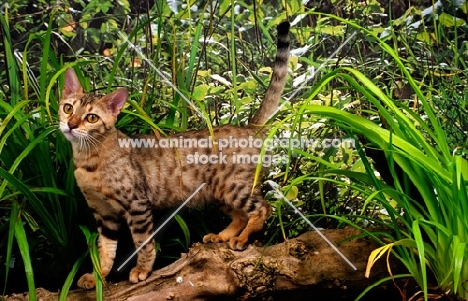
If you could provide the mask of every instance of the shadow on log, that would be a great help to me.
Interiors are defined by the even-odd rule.
[[[104,290],[106,300],[152,300],[156,301],[169,300],[193,301],[198,300],[320,300],[326,298],[333,300],[352,300],[368,286],[388,275],[385,259],[381,259],[372,271],[370,280],[364,277],[368,256],[379,245],[369,238],[355,239],[340,243],[342,240],[358,234],[357,230],[350,228],[338,230],[326,230],[322,231],[357,268],[356,272],[315,232],[309,232],[283,243],[264,248],[251,245],[243,252],[230,250],[226,244],[196,244],[176,262],[153,273],[146,281],[133,285],[127,281],[107,285]],[[379,300],[396,300],[394,283],[388,283],[378,288]],[[80,289],[69,292],[67,300],[95,300],[95,292]],[[58,300],[58,294],[38,289],[38,301]],[[5,298],[9,301],[28,300],[27,294],[16,294]],[[366,300],[373,300],[370,294]],[[392,272],[396,272],[394,266]],[[384,296],[382,290],[386,290]]]

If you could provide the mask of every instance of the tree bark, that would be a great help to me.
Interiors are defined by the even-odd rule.
[[[152,273],[147,280],[134,285],[126,281],[115,284],[107,284],[104,289],[105,300],[153,300],[157,301],[168,300],[194,301],[205,300],[320,300],[327,297],[331,300],[352,300],[367,287],[379,279],[389,276],[385,260],[381,259],[373,269],[369,280],[364,275],[369,254],[380,245],[368,238],[361,238],[340,242],[359,233],[356,229],[349,228],[338,230],[323,230],[322,232],[357,268],[356,272],[315,232],[309,232],[283,243],[264,248],[251,245],[244,251],[234,251],[228,248],[227,244],[196,244],[176,262]],[[67,300],[96,300],[95,292],[79,289],[69,292]],[[38,301],[57,300],[58,294],[41,289],[37,289]],[[14,294],[5,299],[10,301],[28,300],[27,294]],[[382,289],[393,288],[393,283],[387,283]],[[383,300],[382,296],[380,291],[378,300]],[[394,264],[392,272],[397,272]]]

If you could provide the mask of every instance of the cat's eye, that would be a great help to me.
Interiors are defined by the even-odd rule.
[[[63,108],[64,113],[68,114],[72,114],[73,112],[73,106],[69,104],[65,104]]]
[[[99,117],[95,114],[88,114],[86,117],[87,121],[90,123],[96,123],[99,119]]]

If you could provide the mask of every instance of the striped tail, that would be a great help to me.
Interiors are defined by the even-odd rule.
[[[271,117],[275,113],[279,106],[279,101],[285,85],[288,67],[288,63],[290,54],[290,45],[289,30],[290,26],[289,22],[286,21],[281,23],[277,27],[278,36],[277,47],[277,55],[274,63],[273,72],[269,86],[265,94],[262,102],[258,110],[249,123],[251,125],[264,125]]]

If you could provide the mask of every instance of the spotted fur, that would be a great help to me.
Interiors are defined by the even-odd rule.
[[[240,250],[245,248],[251,233],[261,230],[271,211],[269,204],[263,199],[259,186],[252,187],[257,164],[247,162],[232,165],[232,158],[226,158],[226,163],[210,164],[189,164],[190,155],[220,155],[216,147],[190,148],[147,148],[121,147],[118,140],[129,138],[115,127],[117,117],[128,96],[127,90],[122,88],[107,95],[97,95],[84,92],[73,70],[69,68],[65,74],[65,85],[59,107],[60,129],[72,145],[75,178],[95,217],[99,233],[98,246],[103,277],[107,276],[112,267],[117,247],[117,233],[122,221],[127,222],[137,249],[151,235],[153,228],[151,209],[180,206],[203,182],[207,184],[190,200],[189,206],[201,206],[212,202],[233,218],[231,224],[219,234],[208,234],[203,238],[204,242],[228,242],[231,249]],[[264,137],[264,125],[279,106],[279,99],[285,85],[289,55],[289,23],[285,22],[278,26],[278,50],[269,87],[257,112],[247,127],[223,126],[214,129],[214,139],[234,137],[239,138]],[[145,280],[151,271],[156,256],[154,241],[150,241],[138,253],[137,265],[131,270],[129,278],[132,283]],[[259,155],[260,149],[255,147],[241,147],[233,143],[222,150],[223,154]],[[208,129],[175,134],[170,137],[177,139],[202,139],[210,137]],[[94,287],[94,276],[86,273],[78,280],[78,285],[88,289]],[[155,139],[154,135],[140,137]]]

